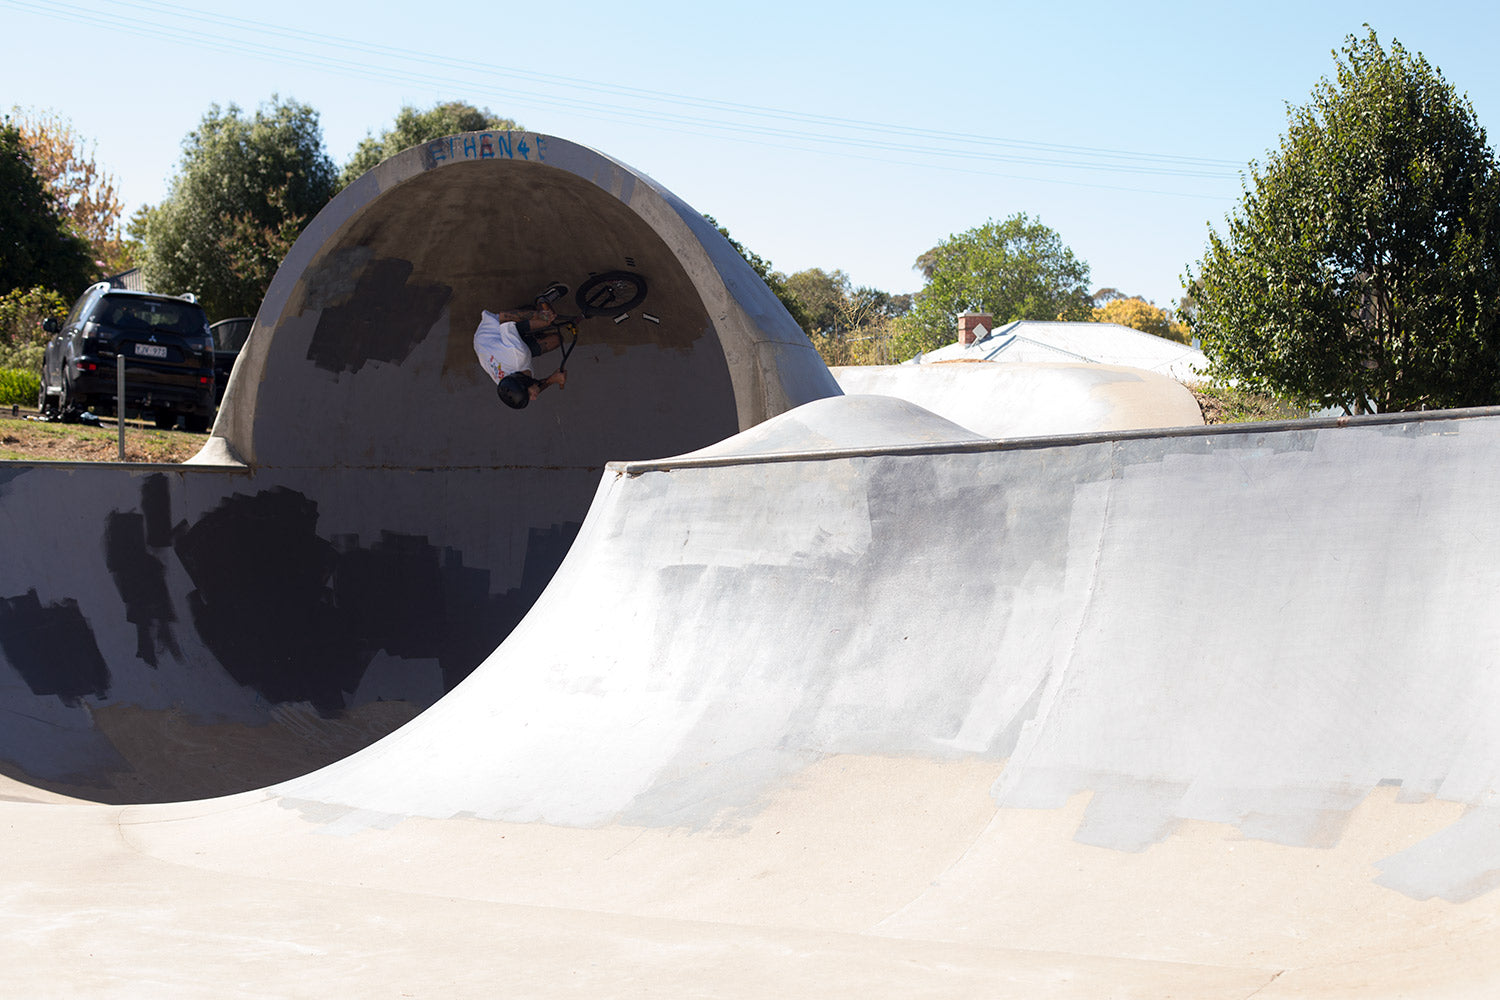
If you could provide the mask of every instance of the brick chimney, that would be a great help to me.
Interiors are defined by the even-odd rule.
[[[993,316],[986,314],[971,313],[962,315],[959,319],[959,345],[966,347],[987,336],[993,327]]]

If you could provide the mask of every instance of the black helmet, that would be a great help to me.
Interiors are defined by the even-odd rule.
[[[501,379],[497,385],[497,396],[506,405],[514,409],[521,409],[526,407],[530,401],[529,384],[529,379],[519,374],[510,374]]]

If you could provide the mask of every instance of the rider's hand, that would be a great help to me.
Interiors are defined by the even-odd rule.
[[[549,377],[549,381],[554,383],[560,388],[564,388],[566,383],[567,375],[566,370],[559,370]]]

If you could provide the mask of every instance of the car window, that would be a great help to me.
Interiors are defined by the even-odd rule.
[[[93,303],[97,298],[97,293],[82,295],[76,302],[65,323],[65,328],[73,326],[78,322],[86,307]]]
[[[204,314],[200,308],[190,303],[108,295],[91,314],[100,323],[123,333],[140,334],[167,334],[190,337],[202,335],[206,324]]]
[[[234,352],[242,350],[246,339],[253,325],[253,320],[245,317],[218,321],[210,327],[215,340],[215,349],[222,352]]]

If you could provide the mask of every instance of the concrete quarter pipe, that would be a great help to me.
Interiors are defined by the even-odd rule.
[[[6,463],[0,467],[0,713],[0,773],[60,792],[114,802],[196,797],[259,787],[341,757],[411,718],[463,678],[521,619],[567,551],[607,460],[655,457],[709,444],[787,408],[839,390],[799,330],[745,262],[701,216],[630,168],[563,140],[529,134],[481,133],[434,142],[390,159],[343,191],[307,228],[270,286],[207,446],[197,462],[178,468]],[[569,366],[575,384],[521,414],[504,410],[476,362],[470,340],[482,310],[520,307],[554,278],[579,289],[590,275],[628,269],[650,281],[642,309],[584,320]]]
[[[721,347],[726,367],[774,358],[721,383],[743,425],[684,446],[685,455],[600,463],[574,545],[520,624],[436,703],[391,735],[310,774],[218,799],[137,805],[69,802],[22,774],[5,787],[0,986],[13,995],[292,996],[587,996],[1364,997],[1493,995],[1500,851],[1494,802],[1500,735],[1496,722],[1497,411],[993,441],[900,400],[763,387],[821,387],[817,372],[777,375],[801,349],[768,335],[766,348]],[[286,436],[264,401],[234,408],[216,431],[242,477],[263,476],[261,445]],[[414,491],[451,489],[452,467],[385,466],[393,447],[379,434],[359,490],[386,478],[415,480]],[[41,607],[57,606],[70,577],[27,545]],[[7,540],[48,531],[53,507],[31,515],[0,494]],[[146,551],[164,564],[172,600],[192,579],[173,535]],[[236,375],[232,396],[276,384],[269,360]],[[482,508],[445,514],[450,535],[492,529]],[[76,543],[58,556],[80,576],[106,558]],[[215,508],[169,481],[171,510]],[[11,484],[79,471],[5,467]],[[198,752],[232,759],[237,748],[205,738]],[[298,245],[296,268],[328,256]],[[336,251],[342,222],[316,237]]]

